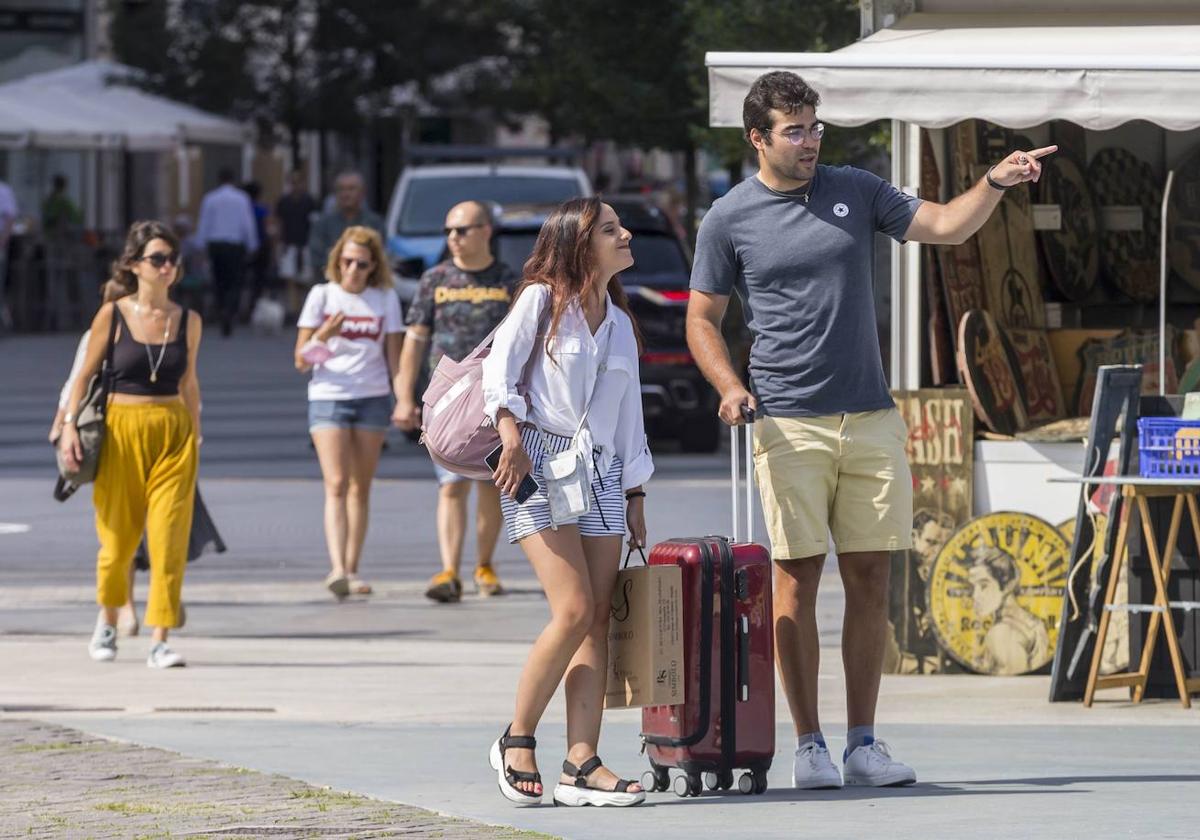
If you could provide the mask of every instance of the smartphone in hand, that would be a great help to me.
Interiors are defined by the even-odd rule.
[[[539,483],[528,473],[522,480],[513,499],[521,505],[540,489]],[[494,474],[497,469],[503,448],[502,444],[491,451],[485,458],[485,463]]]

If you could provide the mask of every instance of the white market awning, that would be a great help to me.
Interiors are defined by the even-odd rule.
[[[710,87],[710,124],[742,127],[742,100],[754,79],[772,69],[792,70],[803,76],[821,95],[820,117],[827,123],[850,126],[890,117],[929,128],[942,128],[968,118],[979,118],[1011,128],[1024,128],[1060,118],[1093,129],[1108,129],[1132,120],[1145,120],[1174,131],[1200,127],[1200,12],[1181,13],[914,14],[852,45],[830,53],[709,52],[706,57]]]
[[[167,151],[187,141],[240,145],[250,137],[243,124],[114,81],[137,74],[132,68],[106,61],[87,61],[55,71],[28,76],[0,85],[0,146],[87,149],[123,147],[132,151]]]

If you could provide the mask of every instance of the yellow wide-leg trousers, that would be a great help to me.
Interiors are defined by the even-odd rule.
[[[197,445],[190,413],[182,402],[161,404],[111,404],[108,409],[107,428],[94,487],[96,526],[100,544],[97,562],[97,602],[104,607],[118,607],[126,602],[129,568],[142,535],[146,531],[150,568],[150,588],[144,621],[149,626],[171,628],[177,626],[191,525],[198,464]]]

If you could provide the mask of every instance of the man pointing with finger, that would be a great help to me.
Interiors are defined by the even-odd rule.
[[[721,396],[720,417],[729,424],[741,423],[741,406],[748,405],[762,415],[756,426],[755,457],[763,506],[776,562],[774,597],[777,662],[798,737],[792,779],[797,788],[841,787],[844,780],[832,760],[819,724],[817,694],[819,647],[815,611],[818,584],[832,533],[846,596],[842,649],[846,677],[848,733],[843,759],[846,785],[907,785],[916,781],[915,770],[892,757],[886,745],[875,738],[874,722],[887,629],[889,552],[911,547],[912,486],[905,454],[906,428],[889,393],[877,337],[872,277],[875,232],[897,239],[948,245],[965,241],[983,225],[1008,188],[1040,177],[1039,158],[1057,147],[1014,153],[998,163],[971,189],[944,205],[907,196],[875,175],[860,169],[817,165],[824,127],[817,119],[818,94],[793,72],[775,71],[756,79],[744,101],[744,134],[757,152],[760,171],[714,203],[699,229],[687,319],[688,344],[702,371]],[[733,290],[740,295],[753,338],[749,391],[732,365],[719,328]]]

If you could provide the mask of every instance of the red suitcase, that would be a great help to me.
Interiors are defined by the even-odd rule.
[[[686,691],[684,704],[643,708],[642,740],[652,768],[641,779],[646,791],[661,791],[671,786],[669,767],[684,771],[675,778],[673,789],[680,797],[700,795],[702,783],[710,789],[726,790],[734,786],[734,770],[745,770],[736,783],[742,794],[764,793],[775,749],[775,719],[771,560],[767,548],[752,541],[753,493],[752,425],[745,425],[747,542],[738,542],[738,427],[731,429],[733,523],[734,539],[718,536],[672,539],[652,547],[649,564],[676,564],[682,568],[682,616]]]

